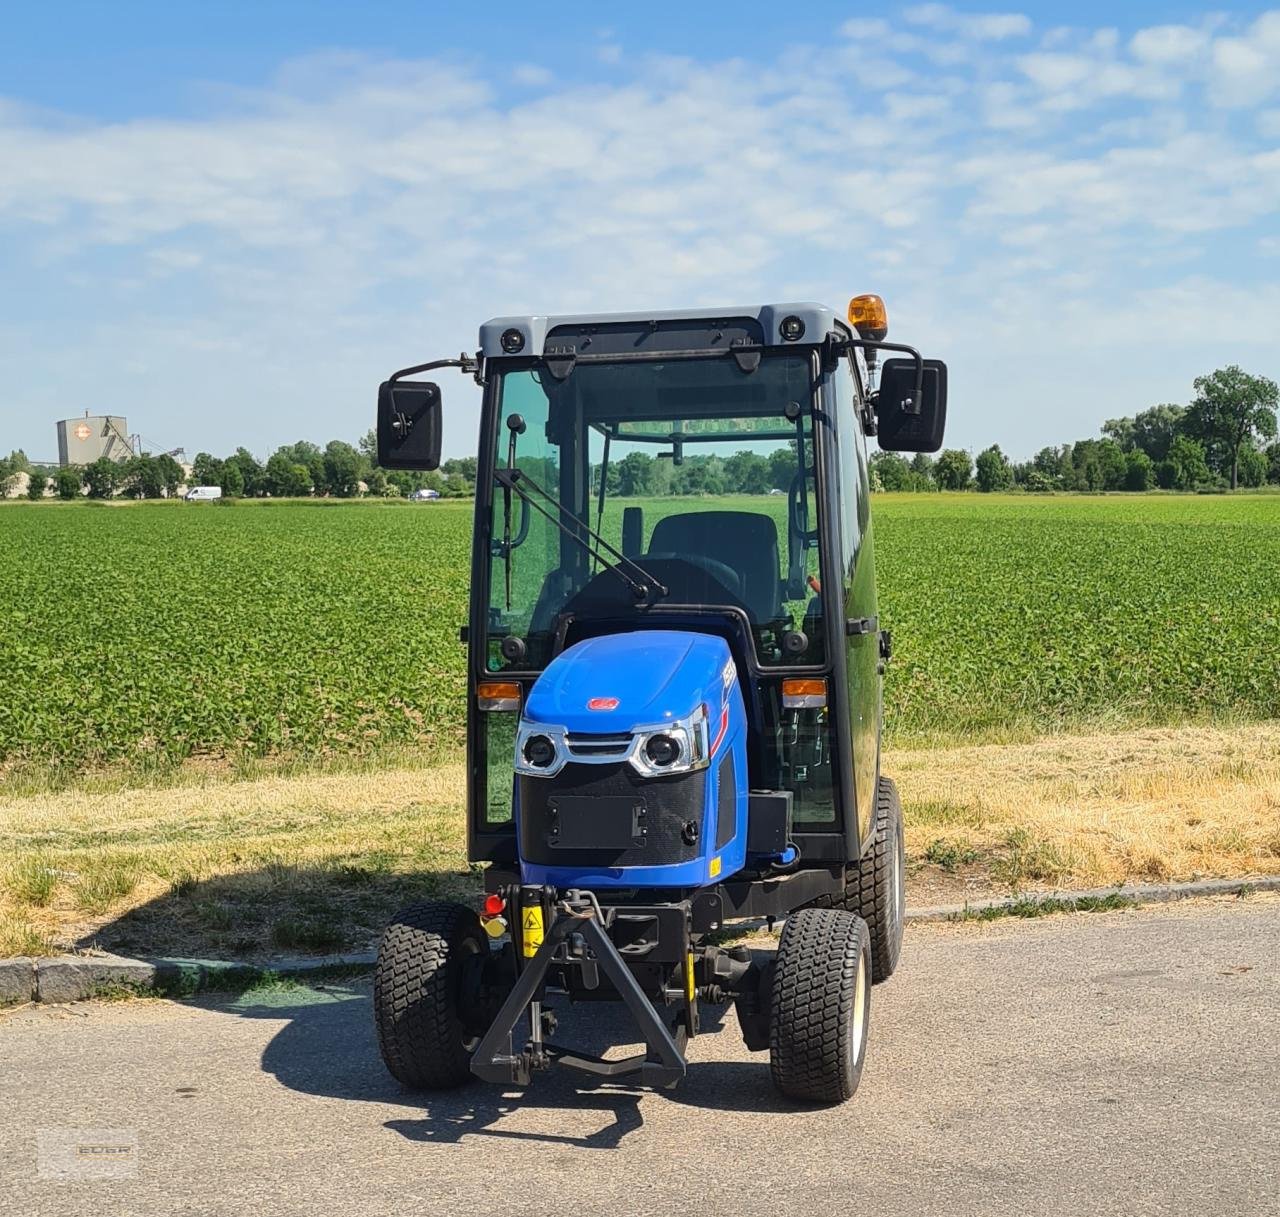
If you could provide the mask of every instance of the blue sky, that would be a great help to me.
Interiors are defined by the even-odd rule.
[[[55,419],[87,410],[121,413],[153,443],[221,453],[242,442],[260,454],[298,438],[356,437],[369,426],[376,383],[393,368],[474,347],[478,323],[490,315],[815,299],[840,308],[852,293],[876,290],[888,300],[893,333],[951,364],[951,442],[976,449],[996,440],[1016,455],[1095,432],[1102,419],[1189,396],[1193,376],[1229,362],[1276,377],[1280,363],[1280,10],[1082,3],[1009,10],[928,3],[865,9],[839,4],[437,6],[382,2],[11,6],[0,43],[0,446],[52,456]],[[477,390],[461,377],[445,379],[447,452],[473,449]]]

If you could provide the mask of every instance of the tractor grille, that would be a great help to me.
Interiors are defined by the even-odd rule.
[[[701,832],[706,781],[706,770],[662,778],[644,778],[625,762],[582,764],[568,763],[553,779],[519,776],[520,832],[521,852],[528,861],[547,866],[612,866],[667,865],[696,859],[710,844],[695,838],[692,843],[685,840],[685,825],[692,822]],[[620,815],[629,823],[636,807],[643,806],[644,844],[609,847],[576,847],[571,830],[560,829],[558,822],[568,819],[555,813],[557,799],[599,799],[601,815]]]

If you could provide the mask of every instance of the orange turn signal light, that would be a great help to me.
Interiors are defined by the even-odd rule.
[[[520,701],[520,687],[518,683],[489,681],[478,683],[476,691],[478,708],[483,711],[515,711],[519,709]]]
[[[787,678],[782,681],[783,704],[785,708],[822,708],[827,706],[827,684],[825,678]]]
[[[863,340],[881,342],[887,337],[888,331],[887,309],[882,298],[875,294],[862,294],[851,299],[848,309],[848,320]]]

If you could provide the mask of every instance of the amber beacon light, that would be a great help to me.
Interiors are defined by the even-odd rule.
[[[862,294],[851,299],[848,309],[848,320],[863,340],[877,342],[884,341],[888,334],[887,310],[883,298],[874,294]]]

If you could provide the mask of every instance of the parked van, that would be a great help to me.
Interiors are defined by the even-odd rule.
[[[211,501],[221,499],[223,493],[220,486],[194,486],[189,489],[184,497],[185,501]]]

